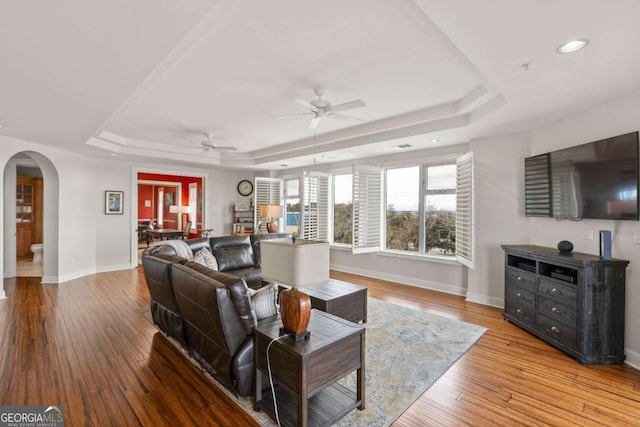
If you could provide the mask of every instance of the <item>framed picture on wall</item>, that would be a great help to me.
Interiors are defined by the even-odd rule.
[[[105,190],[105,214],[123,214],[123,201],[124,191],[117,191]]]

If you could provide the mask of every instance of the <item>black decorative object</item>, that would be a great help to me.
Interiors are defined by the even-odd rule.
[[[574,247],[573,244],[569,241],[563,240],[558,243],[558,250],[562,253],[571,253]]]

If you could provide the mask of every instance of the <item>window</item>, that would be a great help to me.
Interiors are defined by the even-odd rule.
[[[285,232],[292,233],[299,233],[300,215],[300,185],[299,187],[300,179],[291,179],[289,180],[285,180],[284,185],[284,189],[285,193],[284,197],[285,205]]]
[[[443,165],[426,165],[386,169],[386,249],[436,255],[455,256],[456,244],[456,165],[452,163]]]
[[[386,169],[386,249],[416,252],[419,251],[419,225],[420,221],[419,196],[420,168],[416,166],[390,169]]]
[[[430,254],[447,255],[453,255],[455,251],[456,197],[456,164],[433,166],[425,166],[425,209],[424,232],[425,252]]]
[[[352,218],[353,214],[352,191],[353,174],[341,174],[339,175],[334,175],[333,180],[333,242],[339,244],[352,245]]]

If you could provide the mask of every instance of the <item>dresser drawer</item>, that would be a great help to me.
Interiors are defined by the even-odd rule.
[[[571,327],[564,324],[555,319],[550,318],[544,315],[540,314],[537,317],[537,324],[540,330],[544,332],[548,336],[569,346],[574,350],[576,346],[576,336],[577,336],[575,327]]]
[[[512,315],[512,316],[523,320],[534,324],[536,316],[536,311],[534,306],[523,303],[520,299],[507,296],[505,303],[505,313]]]
[[[517,303],[530,304],[528,305],[535,306],[536,300],[536,294],[532,291],[521,288],[517,286],[509,285],[506,290],[506,299],[513,299]]]
[[[576,308],[577,290],[576,285],[567,284],[561,283],[558,281],[543,277],[541,277],[539,281],[539,295],[547,296],[565,305],[574,309]]]
[[[538,302],[538,309],[540,313],[551,319],[560,321],[570,326],[575,327],[576,325],[576,311],[575,309],[560,303],[553,299],[544,296],[540,296]]]
[[[534,292],[537,287],[537,275],[514,267],[507,267],[506,274],[506,283],[507,289],[510,285],[514,285],[525,289],[529,289]]]

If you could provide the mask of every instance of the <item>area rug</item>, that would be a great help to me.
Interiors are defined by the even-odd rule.
[[[385,426],[390,424],[410,406],[443,374],[483,335],[486,329],[475,325],[369,298],[368,303],[366,331],[366,409],[362,411],[354,410],[335,425],[341,426]],[[238,398],[220,385],[229,397],[237,402],[263,426],[275,426],[274,422],[263,413],[255,412],[250,398]],[[354,390],[356,382],[355,373],[339,381]],[[150,315],[143,313],[149,320]]]

